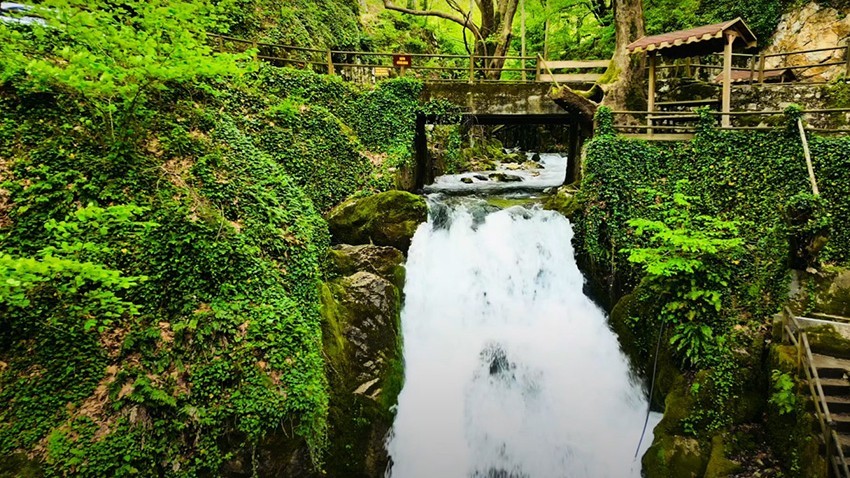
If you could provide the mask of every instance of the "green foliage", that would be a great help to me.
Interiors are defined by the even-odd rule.
[[[684,194],[689,182],[682,180],[676,184],[672,197],[665,197],[659,191],[647,190],[654,203],[649,207],[658,211],[659,220],[633,219],[628,221],[628,226],[635,228],[637,238],[649,232],[648,247],[627,248],[629,262],[641,264],[646,275],[645,279],[658,294],[657,299],[664,303],[661,310],[662,320],[672,327],[671,343],[684,361],[697,367],[708,361],[723,344],[726,325],[722,313],[724,293],[734,272],[734,263],[740,262],[742,240],[738,235],[738,223],[695,213],[693,201],[697,198]]]
[[[34,92],[63,91],[77,96],[95,110],[109,140],[123,139],[131,135],[130,122],[139,112],[154,92],[163,90],[171,83],[192,82],[202,78],[236,76],[244,71],[244,56],[213,53],[206,41],[206,31],[213,29],[216,21],[215,8],[207,2],[153,1],[98,2],[71,0],[46,0],[38,5],[36,13],[45,19],[46,25],[36,23],[24,26],[0,22],[0,83],[13,81],[17,90]]]
[[[769,403],[777,407],[780,415],[790,414],[796,410],[797,402],[797,396],[795,390],[795,384],[793,378],[790,374],[775,369],[771,371],[772,393],[769,399]]]
[[[350,0],[288,0],[282,2],[278,0],[218,0],[217,4],[222,14],[218,31],[223,31],[236,37],[245,38],[280,44],[314,48],[330,48],[346,50],[359,50],[364,39],[359,20],[359,9],[358,2]]]

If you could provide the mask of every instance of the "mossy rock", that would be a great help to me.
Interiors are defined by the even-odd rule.
[[[551,210],[558,212],[569,219],[573,219],[578,212],[582,209],[582,205],[575,195],[575,190],[567,186],[560,188],[553,194],[546,198],[543,203],[544,209]]]
[[[819,273],[815,274],[800,272],[798,278],[798,289],[792,300],[792,307],[797,311],[811,310],[823,313],[842,316],[850,316],[850,269],[832,266],[823,268]]]
[[[0,478],[40,478],[44,476],[40,465],[36,462],[31,460],[25,455],[21,453],[0,457]]]
[[[329,250],[329,260],[332,271],[340,276],[348,276],[360,271],[368,272],[379,276],[393,283],[399,290],[403,289],[405,277],[405,269],[403,265],[405,261],[404,254],[399,250],[389,246],[359,245],[353,246],[344,243]]]
[[[725,444],[725,438],[723,434],[717,434],[712,438],[711,445],[711,450],[709,460],[706,467],[704,478],[722,478],[727,477],[737,472],[741,469],[741,464],[731,460],[727,456],[727,448]]]
[[[329,410],[329,450],[324,469],[328,476],[363,477],[382,477],[389,460],[383,443],[393,421],[393,409],[403,382],[403,369],[400,328],[401,291],[388,279],[362,269],[349,275],[322,284],[320,290],[323,342],[331,395]],[[397,277],[400,252],[394,249],[371,246],[356,248],[349,246],[331,255],[343,270],[348,271],[359,266],[383,271],[391,277]]]
[[[394,190],[367,197],[349,200],[331,210],[327,218],[330,231],[335,244],[371,244],[394,247],[406,253],[410,246],[411,240],[419,225],[427,220],[427,205],[422,197],[403,191]]]
[[[813,352],[848,359],[850,359],[850,340],[838,333],[832,325],[822,325],[805,329],[811,348]]]
[[[682,377],[678,364],[672,354],[672,349],[668,346],[669,340],[662,339],[662,345],[656,364],[655,352],[658,339],[659,325],[657,321],[657,302],[652,299],[653,295],[645,286],[639,285],[632,293],[624,296],[615,304],[609,316],[609,324],[617,335],[622,351],[629,359],[631,366],[639,372],[641,376],[648,377],[652,375],[654,363],[656,365],[655,386],[651,399],[653,407],[661,409],[668,394]]]
[[[645,478],[699,478],[704,476],[708,461],[708,456],[702,448],[699,441],[693,438],[676,435],[663,435],[659,437],[656,431],[656,439],[643,457],[642,464]]]

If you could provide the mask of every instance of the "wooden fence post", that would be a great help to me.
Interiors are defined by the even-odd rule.
[[[762,84],[764,83],[764,79],[765,59],[765,55],[763,51],[760,55],[759,66],[759,83]]]
[[[846,63],[845,76],[845,81],[849,79],[850,79],[850,44],[849,42],[845,50],[845,59]]]
[[[328,73],[329,75],[333,75],[335,74],[335,70],[332,57],[332,51],[328,49],[327,54],[327,61]]]
[[[543,60],[541,55],[538,52],[536,60],[536,67],[535,80],[536,82],[540,82],[541,70],[541,64]]]
[[[475,59],[475,55],[471,54],[470,57],[469,68],[469,72],[468,83],[473,85],[474,81]]]

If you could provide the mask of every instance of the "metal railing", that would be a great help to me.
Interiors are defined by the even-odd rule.
[[[800,325],[796,315],[786,306],[782,313],[783,318],[782,337],[784,343],[789,343],[797,349],[797,364],[798,376],[801,368],[804,372],[815,407],[815,410],[824,443],[826,454],[835,477],[850,478],[850,470],[830,412],[813,357],[806,332]]]

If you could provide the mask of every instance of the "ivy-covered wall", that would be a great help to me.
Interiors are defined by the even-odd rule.
[[[70,94],[21,92],[9,83],[0,88],[0,396],[0,461],[24,463],[23,454],[32,457],[46,476],[213,476],[263,473],[266,465],[321,466],[327,449],[328,387],[322,349],[318,293],[329,243],[328,227],[320,214],[348,196],[391,188],[395,169],[409,162],[420,82],[393,79],[370,90],[347,84],[336,78],[283,69],[263,68],[239,81],[169,86],[147,104],[131,137],[121,145],[102,140],[96,114]]]
[[[667,143],[627,139],[614,134],[610,110],[601,107],[597,115],[598,129],[585,150],[584,174],[578,198],[583,212],[575,219],[577,255],[612,306],[611,321],[627,354],[654,384],[653,402],[659,407],[666,403],[664,419],[655,431],[655,441],[643,460],[646,476],[710,476],[717,457],[737,457],[737,469],[747,469],[753,455],[765,456],[765,468],[784,466],[801,459],[797,449],[769,451],[762,415],[768,408],[769,392],[765,344],[771,337],[772,317],[787,299],[790,266],[797,264],[800,239],[820,235],[829,228],[829,242],[820,252],[819,261],[841,265],[850,262],[850,238],[844,226],[850,219],[850,138],[810,136],[810,147],[822,199],[813,198],[799,135],[795,127],[799,109],[787,109],[787,127],[770,132],[733,132],[715,129],[712,118],[704,111],[698,133],[691,142]],[[802,476],[798,469],[789,476]]]

